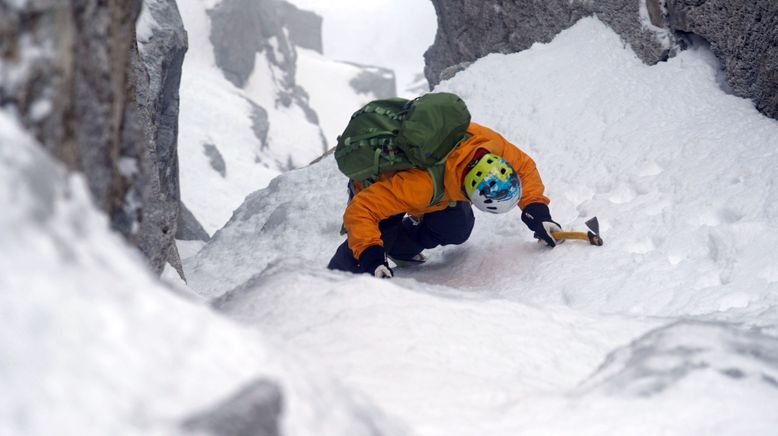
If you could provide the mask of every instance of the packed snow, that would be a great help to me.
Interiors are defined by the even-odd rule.
[[[726,94],[717,82],[718,64],[705,48],[692,49],[656,66],[644,66],[613,31],[594,18],[585,18],[553,40],[517,54],[487,56],[436,89],[461,94],[477,121],[495,129],[535,158],[548,190],[553,217],[567,228],[581,230],[587,218],[598,215],[605,244],[602,248],[572,240],[552,250],[535,243],[516,212],[498,216],[478,214],[474,234],[465,245],[429,250],[430,260],[424,266],[396,270],[396,278],[384,281],[325,270],[325,265],[342,238],[338,233],[346,200],[345,180],[330,157],[317,164],[280,175],[266,188],[250,195],[229,221],[198,254],[184,262],[190,287],[227,315],[274,337],[335,374],[346,386],[364,395],[416,435],[529,434],[772,435],[778,427],[778,270],[771,253],[777,243],[778,193],[774,177],[778,162],[778,122],[760,115],[749,101]]]

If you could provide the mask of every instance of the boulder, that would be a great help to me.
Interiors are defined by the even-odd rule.
[[[708,41],[713,52],[721,62],[729,86],[736,95],[752,99],[757,109],[773,118],[778,119],[778,2],[771,0],[731,1],[719,0],[668,0],[666,5],[668,26],[675,31],[697,35]]]
[[[174,242],[179,213],[180,195],[177,147],[178,133],[179,91],[183,60],[188,47],[187,36],[175,0],[144,0],[144,8],[137,25],[137,56],[132,56],[134,77],[138,85],[136,95],[145,138],[142,171],[144,178],[142,194],[142,219],[139,233],[135,237],[137,245],[146,256],[157,273],[161,273],[165,263],[169,263],[183,276],[180,259]]]
[[[202,412],[184,421],[183,428],[189,431],[217,436],[278,436],[282,409],[282,394],[280,388],[274,383],[263,379],[259,379],[249,384],[230,397],[215,405],[210,409]]]
[[[425,74],[432,87],[489,53],[510,53],[527,49],[535,42],[547,43],[557,34],[585,16],[594,15],[617,32],[643,62],[650,65],[666,60],[689,44],[689,33],[704,38],[720,61],[724,70],[728,86],[736,95],[752,99],[759,111],[778,119],[778,2],[766,0],[732,2],[725,0],[613,0],[589,1],[549,0],[489,0],[485,1],[463,0],[432,0],[437,13],[439,26],[435,41],[425,54]]]
[[[95,204],[108,214],[115,229],[130,238],[139,230],[141,218],[141,159],[143,152],[143,135],[138,122],[136,107],[132,103],[134,85],[130,78],[130,53],[135,41],[135,23],[141,7],[140,0],[122,1],[72,0],[25,2],[0,0],[0,61],[5,74],[0,75],[0,106],[14,110],[23,124],[51,154],[66,164],[68,170],[84,172]]]
[[[181,60],[186,49],[186,37],[174,0],[148,0],[145,14],[154,19],[155,25],[144,37],[139,51],[136,42],[136,23],[142,7],[141,0],[119,1],[75,0],[23,2],[0,0],[0,69],[7,74],[0,75],[0,106],[16,112],[21,122],[52,155],[64,162],[68,169],[84,173],[95,204],[109,216],[112,227],[141,249],[158,273],[168,261],[182,271],[173,239],[176,229],[179,198],[176,148],[178,93]]]

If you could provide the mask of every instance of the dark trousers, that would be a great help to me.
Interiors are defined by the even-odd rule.
[[[469,237],[474,225],[474,216],[470,202],[458,202],[454,205],[440,211],[425,214],[418,225],[413,225],[413,221],[409,218],[404,218],[404,214],[395,215],[381,221],[379,225],[385,252],[390,256],[397,259],[410,259],[424,250],[443,245],[456,245],[464,243]],[[362,272],[346,240],[345,241],[338,248],[328,265],[329,269],[348,271],[357,273]]]

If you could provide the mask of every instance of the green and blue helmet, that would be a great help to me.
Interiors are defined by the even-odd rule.
[[[480,210],[491,213],[505,213],[510,211],[518,204],[522,192],[521,183],[517,173],[508,162],[495,154],[487,153],[476,162],[464,177],[464,187],[465,193],[472,203]]]

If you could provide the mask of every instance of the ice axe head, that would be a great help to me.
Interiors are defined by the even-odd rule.
[[[603,246],[603,241],[599,234],[599,223],[597,217],[594,217],[589,220],[585,222],[585,224],[589,230],[587,234],[589,241],[592,245],[599,246]]]

